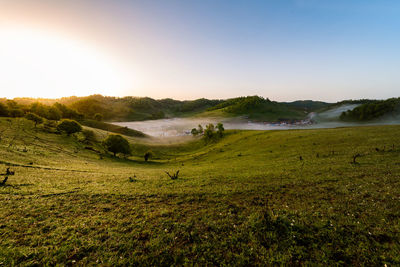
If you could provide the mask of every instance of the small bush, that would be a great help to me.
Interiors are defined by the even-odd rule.
[[[97,121],[102,121],[103,119],[103,115],[99,113],[97,113],[94,115],[94,119]]]
[[[80,132],[82,129],[81,125],[77,122],[74,120],[66,119],[64,119],[58,124],[57,129],[58,130],[62,132],[66,132],[68,136],[69,135],[73,133]]]
[[[146,162],[150,159],[148,158],[151,158],[153,156],[153,152],[152,151],[148,151],[144,154],[144,158]]]
[[[114,154],[115,157],[117,153],[121,153],[127,155],[131,154],[131,150],[129,142],[123,137],[119,135],[109,135],[103,142],[104,145],[106,149]]]
[[[194,127],[191,131],[191,133],[193,136],[197,136],[199,133],[197,129],[195,128]]]

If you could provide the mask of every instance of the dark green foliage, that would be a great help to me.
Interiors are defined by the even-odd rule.
[[[285,104],[272,101],[263,98],[258,96],[248,96],[246,97],[241,97],[237,98],[229,99],[215,106],[208,109],[209,111],[220,110],[226,113],[232,114],[236,116],[240,116],[245,115],[252,119],[268,120],[273,121],[296,119],[300,119],[305,117],[305,113],[290,107]]]
[[[97,121],[93,120],[83,120],[82,119],[81,124],[86,126],[116,133],[122,134],[127,136],[138,137],[145,137],[147,136],[143,133],[139,131],[125,127],[120,126],[104,122]]]
[[[153,152],[149,150],[150,151],[148,151],[144,154],[144,158],[146,162],[153,156]]]
[[[35,123],[35,127],[36,127],[38,123],[39,124],[43,123],[43,118],[33,113],[30,112],[25,115],[25,118],[34,122]]]
[[[29,110],[30,112],[35,114],[39,116],[44,118],[48,118],[49,114],[49,106],[43,104],[38,102],[34,102],[36,103],[32,103]]]
[[[330,106],[332,104],[326,102],[309,100],[301,100],[297,101],[284,103],[288,106],[296,109],[303,110],[309,112],[316,111]]]
[[[200,99],[199,99],[191,101],[183,101],[183,103],[179,110],[182,112],[191,112],[199,110],[204,110],[208,108],[212,107],[224,101],[220,100],[211,100],[203,98],[202,98]]]
[[[7,106],[0,102],[0,117],[7,117],[9,115]]]
[[[197,130],[198,134],[203,134],[204,133],[204,129],[203,129],[202,125],[199,124]]]
[[[54,105],[53,103],[53,107],[57,109],[61,112],[61,117],[64,118],[70,119],[79,120],[83,119],[83,115],[79,113],[73,109],[70,108],[65,105],[64,105],[57,102]]]
[[[102,121],[103,119],[103,115],[99,113],[97,113],[94,115],[94,119],[97,121]]]
[[[214,140],[218,138],[221,138],[224,134],[224,128],[222,123],[218,123],[216,128],[211,122],[210,124],[206,125],[206,129],[204,131],[204,139],[207,141]]]
[[[73,133],[80,132],[82,129],[81,125],[77,122],[74,120],[67,119],[63,119],[58,125],[57,128],[60,132],[64,132],[68,134],[66,135],[69,135]]]
[[[23,117],[24,115],[24,114],[23,110],[22,110],[18,108],[12,108],[10,109],[9,107],[9,116],[12,117],[16,118],[17,117]]]
[[[207,140],[212,140],[214,138],[215,134],[215,126],[211,123],[207,125],[206,124],[206,129],[204,131],[204,138]]]
[[[72,108],[76,110],[87,118],[89,117],[93,118],[96,114],[101,114],[105,118],[109,117],[110,116],[106,114],[111,114],[111,112],[110,108],[105,105],[95,98],[91,98],[87,97],[88,98],[81,99],[71,105]]]
[[[64,112],[60,109],[62,109],[65,111],[69,109],[62,105],[58,103],[56,103],[51,106],[45,105],[39,102],[34,102],[36,103],[32,103],[29,109],[30,112],[34,113],[39,116],[43,117],[49,120],[59,120],[62,118],[70,118],[70,116],[64,116]]]
[[[202,135],[204,132],[203,127],[199,124],[197,129],[195,128],[194,127],[191,131],[191,133],[193,136]]]
[[[361,105],[351,110],[346,111],[348,112],[344,112],[340,115],[340,119],[344,121],[367,121],[377,119],[387,115],[390,116],[397,116],[400,112],[400,98],[390,98],[390,99],[378,101],[368,102]]]
[[[47,119],[52,120],[56,120],[56,121],[61,119],[62,118],[62,114],[61,111],[56,108],[57,107],[52,106],[48,108],[48,114]]]
[[[129,143],[126,139],[119,135],[109,135],[103,142],[103,143],[107,150],[111,152],[116,156],[116,154],[121,153],[127,155],[129,155],[131,152],[130,144]]]
[[[219,137],[222,137],[224,133],[224,129],[225,130],[223,125],[222,123],[218,123],[216,129],[217,127],[217,133]]]
[[[197,136],[199,133],[197,129],[195,128],[194,127],[191,131],[191,133],[193,136]]]

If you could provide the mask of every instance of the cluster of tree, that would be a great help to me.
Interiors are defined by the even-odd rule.
[[[371,120],[378,119],[386,115],[390,116],[391,115],[398,115],[400,110],[400,98],[389,98],[391,99],[383,100],[367,101],[367,102],[357,107],[352,110],[345,111],[340,115],[340,119],[344,121],[367,121]]]
[[[203,98],[195,100],[185,101],[181,101],[170,99],[165,99],[157,100],[147,97],[111,97],[99,95],[93,95],[85,97],[68,97],[57,99],[45,99],[17,98],[15,99],[20,105],[29,106],[38,102],[46,106],[54,107],[61,111],[61,107],[55,107],[56,102],[64,105],[87,119],[99,120],[99,115],[102,116],[100,120],[127,121],[132,121],[156,119],[160,119],[169,116],[180,116],[189,113],[197,113],[214,110],[222,109],[226,112],[236,115],[250,115],[254,113],[262,113],[268,112],[279,113],[286,112],[287,116],[291,118],[298,118],[299,115],[298,110],[284,103],[279,103],[271,101],[258,96],[251,96],[234,98],[226,100],[211,100]],[[36,104],[35,111],[29,111],[40,116],[57,118],[59,112],[49,112],[43,111],[43,107]],[[67,116],[61,115],[62,118],[73,118],[71,114]],[[13,114],[19,114],[13,111]],[[72,119],[79,119],[75,117]]]
[[[172,116],[178,116],[183,113],[192,112],[201,112],[223,101],[221,100],[215,100],[201,99],[186,101],[181,101],[170,99],[165,99],[157,100],[147,97],[111,97],[99,95],[93,95],[85,97],[67,97],[56,99],[14,98],[17,103],[24,106],[30,106],[37,101],[46,106],[51,106],[58,102],[83,115],[85,119],[98,119],[97,114],[101,115],[104,120],[125,121],[129,120],[131,121],[157,119],[165,118],[167,115]]]
[[[305,117],[305,113],[297,108],[291,106],[286,103],[280,103],[258,96],[249,96],[245,97],[241,97],[229,99],[215,106],[208,109],[210,111],[219,110],[223,112],[232,114],[236,116],[240,116],[244,115],[252,119],[261,120],[278,121],[278,119],[284,117],[290,119],[301,119]]]
[[[183,104],[180,106],[179,111],[182,112],[191,112],[199,110],[204,110],[210,108],[219,104],[223,102],[223,100],[211,100],[203,98],[202,98],[200,99],[199,99],[191,101],[183,101]]]
[[[289,106],[299,110],[303,110],[307,112],[317,111],[330,106],[331,105],[333,104],[329,103],[320,101],[306,100],[300,100],[296,101],[290,102],[285,102],[285,104]]]
[[[6,101],[2,103],[0,101],[0,116],[7,117],[20,117],[24,116],[26,109],[22,106],[20,105],[16,102],[12,100],[6,100]]]
[[[61,104],[57,102],[51,105],[46,105],[39,102],[35,102],[28,105],[20,104],[13,100],[7,100],[6,102],[0,103],[0,116],[9,117],[22,117],[26,115],[30,117],[34,114],[42,118],[49,120],[59,120],[62,118],[66,118],[78,120],[84,117],[83,115],[65,105]]]
[[[211,140],[222,137],[224,133],[224,127],[222,123],[219,123],[215,126],[211,123],[207,125],[206,126],[205,130],[201,125],[198,125],[198,128],[194,128],[191,130],[191,134],[194,136],[203,135],[204,139],[207,140]]]

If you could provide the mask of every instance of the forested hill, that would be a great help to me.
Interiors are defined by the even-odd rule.
[[[87,119],[94,119],[96,114],[100,114],[102,118],[107,121],[130,121],[156,119],[188,115],[195,113],[201,112],[223,101],[221,100],[209,100],[204,98],[190,101],[181,101],[170,99],[165,99],[157,100],[146,97],[113,97],[98,95],[93,95],[85,97],[67,97],[56,99],[16,98],[12,101],[4,99],[0,102],[14,109],[14,106],[18,105],[23,109],[28,109],[33,105],[38,103],[48,106],[52,106],[57,103],[65,106],[75,111]]]
[[[211,100],[203,98],[195,100],[182,101],[170,99],[165,99],[157,100],[147,97],[111,97],[99,95],[94,95],[85,97],[68,97],[56,99],[16,98],[13,100],[0,100],[3,104],[3,110],[8,108],[13,117],[20,115],[17,111],[39,113],[40,116],[47,117],[57,116],[58,110],[65,114],[69,108],[69,113],[74,113],[67,117],[95,119],[96,115],[107,121],[130,121],[156,119],[172,117],[196,116],[206,116],[210,115],[227,117],[244,116],[257,120],[266,120],[271,121],[301,119],[305,117],[308,111],[304,106],[300,107],[286,103],[281,103],[273,101],[257,96],[251,96],[234,98],[225,100]],[[307,106],[313,105],[313,101],[308,101]]]
[[[245,116],[249,118],[254,120],[273,121],[281,121],[302,119],[305,118],[308,112],[291,106],[286,103],[281,103],[269,100],[268,98],[265,99],[261,97],[257,96],[249,96],[247,97],[241,97],[229,99],[222,102],[214,106],[215,107],[208,108],[206,114],[226,116]]]
[[[79,120],[86,119],[92,119],[110,121],[133,121],[177,117],[200,116],[229,117],[236,117],[240,116],[259,121],[285,121],[303,119],[311,112],[327,110],[348,104],[361,104],[357,108],[343,113],[341,119],[345,121],[370,121],[388,115],[393,116],[399,114],[400,98],[393,98],[386,100],[347,100],[335,103],[329,103],[318,101],[306,100],[290,102],[277,102],[258,96],[239,97],[223,100],[211,100],[203,98],[195,100],[182,101],[170,99],[162,99],[158,100],[147,97],[113,97],[98,95],[93,95],[85,97],[67,97],[56,99],[16,98],[12,100],[0,99],[0,116],[9,116],[13,117],[24,116],[27,112],[31,112],[47,119],[71,118]]]
[[[351,110],[346,111],[341,114],[340,119],[344,121],[369,121],[381,119],[383,118],[388,119],[400,118],[400,98],[391,98],[386,100],[372,100],[366,101],[359,106]]]

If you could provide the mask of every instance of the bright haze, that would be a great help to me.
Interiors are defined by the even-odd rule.
[[[400,1],[376,0],[315,0],[267,1],[203,0],[184,1],[162,0],[156,1],[80,0],[14,0],[0,0],[0,97],[42,97],[53,98],[62,96],[99,94],[118,96],[148,96],[156,98],[194,99],[202,97],[211,98],[225,98],[255,94],[280,101],[307,99],[334,101],[345,99],[372,98],[382,99],[399,95],[400,89]]]

